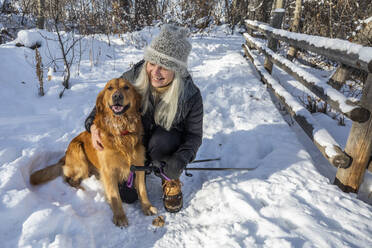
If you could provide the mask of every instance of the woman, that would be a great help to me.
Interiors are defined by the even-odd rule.
[[[191,50],[191,45],[186,38],[187,34],[185,29],[170,25],[163,25],[159,34],[144,51],[144,59],[138,63],[130,70],[124,73],[122,77],[134,84],[137,90],[142,96],[142,120],[145,132],[143,142],[146,148],[146,164],[151,164],[161,169],[164,175],[171,180],[162,180],[163,186],[163,201],[165,209],[170,212],[177,212],[181,209],[183,204],[180,177],[183,170],[195,157],[202,142],[203,106],[200,91],[193,81],[187,70],[187,59]],[[92,142],[97,150],[104,149],[100,141],[100,132],[95,125],[92,125],[95,114],[95,108],[85,122],[86,129],[92,133]],[[134,201],[138,198],[135,190],[128,189],[123,182],[119,187],[122,199],[129,203]]]

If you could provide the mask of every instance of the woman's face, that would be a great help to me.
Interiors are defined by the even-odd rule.
[[[153,87],[157,88],[164,87],[171,83],[173,81],[175,72],[171,70],[169,70],[161,66],[148,62],[147,61],[146,70],[147,74],[151,83]]]

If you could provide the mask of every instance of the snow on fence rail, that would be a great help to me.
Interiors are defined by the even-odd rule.
[[[366,47],[343,40],[295,33],[271,27],[261,22],[246,20],[248,32],[244,34],[247,43],[242,45],[246,54],[252,61],[260,75],[263,82],[267,84],[274,94],[283,104],[296,121],[304,130],[328,161],[338,169],[334,183],[346,192],[357,192],[362,181],[371,156],[372,144],[372,120],[371,116],[372,106],[372,47]],[[287,43],[291,46],[314,52],[342,64],[366,71],[368,75],[360,101],[355,103],[336,90],[313,75],[305,71],[295,64],[274,52],[276,46],[271,46],[273,40],[279,40]],[[250,49],[256,49],[265,55],[267,60],[281,68],[309,89],[321,99],[329,104],[333,109],[342,113],[353,121],[352,126],[344,152],[327,131],[319,126],[308,111],[274,79],[270,75],[271,67],[262,66]],[[269,38],[269,45],[251,36],[252,30],[260,31]],[[372,161],[369,170],[372,172]]]
[[[338,39],[332,39],[324,37],[310,35],[291,32],[285,30],[272,28],[265,23],[249,20],[245,21],[247,27],[261,32],[268,36],[285,42],[294,47],[299,47],[312,52],[323,55],[328,58],[346,65],[366,71],[370,73],[372,72],[372,47],[367,47],[344,40]]]

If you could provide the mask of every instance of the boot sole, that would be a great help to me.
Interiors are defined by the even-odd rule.
[[[164,203],[164,207],[166,211],[172,213],[176,213],[180,211],[182,209],[183,205],[183,200],[181,200],[181,205],[179,207],[175,208],[169,208],[165,206],[165,205]]]

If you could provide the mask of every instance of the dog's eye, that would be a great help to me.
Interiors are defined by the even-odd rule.
[[[110,86],[109,85],[108,90],[112,91],[110,90],[113,90],[113,88],[114,87]]]
[[[129,86],[125,85],[124,88],[124,90],[129,90]]]

